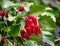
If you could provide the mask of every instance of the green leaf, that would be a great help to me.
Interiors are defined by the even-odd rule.
[[[33,34],[30,39],[31,40],[36,42],[39,43],[39,41],[36,35],[34,34]]]
[[[13,46],[13,45],[7,38],[6,41],[4,45],[2,46]]]
[[[17,16],[12,17],[14,16],[9,15],[8,19],[9,21],[13,21],[16,17]]]
[[[4,27],[3,22],[0,21],[0,29],[3,29]]]
[[[3,0],[3,1],[2,5],[3,3],[3,8],[7,8],[11,6],[20,6],[20,3],[15,3],[11,2],[13,1]]]
[[[4,4],[3,5],[4,8],[7,8],[14,5],[14,3],[9,1],[3,1]]]
[[[33,42],[35,41],[27,41],[27,43],[26,41],[24,45],[27,46],[39,46],[35,43]]]
[[[36,4],[37,5],[41,4],[40,3],[40,0],[26,0],[24,1],[31,2],[32,2]]]
[[[46,7],[46,5],[35,5],[35,4],[31,6],[30,9],[30,13],[36,16],[42,15],[41,14],[44,10]]]
[[[53,34],[47,31],[42,31],[42,34],[45,35],[51,35]]]
[[[21,25],[14,25],[10,27],[11,31],[8,33],[12,36],[17,36],[19,34],[20,26]]]
[[[5,33],[6,32],[9,32],[10,30],[10,28],[8,27],[6,28],[4,28]]]
[[[51,41],[49,37],[43,35],[43,42],[45,42],[52,46],[55,46],[53,41]]]
[[[45,16],[51,16],[52,19],[54,19],[52,20],[56,22],[55,14],[50,10],[51,11],[45,11],[40,14],[43,16],[47,15]]]
[[[41,27],[42,30],[54,30],[54,29],[56,26],[55,22],[53,20],[50,16],[40,16],[39,23]]]
[[[48,0],[50,1],[46,0],[44,0],[42,1],[46,4],[52,3],[53,5],[53,7],[60,9],[60,3],[58,2],[53,1],[55,0]]]
[[[40,12],[44,10],[46,6],[47,5],[35,5],[35,4],[31,6],[30,9],[30,13]]]

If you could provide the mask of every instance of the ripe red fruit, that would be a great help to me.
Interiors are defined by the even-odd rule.
[[[26,23],[24,26],[25,30],[27,26],[28,27],[29,27],[29,23]]]
[[[55,0],[55,2],[60,2],[60,0]]]
[[[30,27],[26,27],[26,31],[29,33],[31,33],[31,28]]]
[[[30,24],[31,29],[32,28],[34,27],[34,23],[32,21]]]
[[[0,16],[4,16],[4,12],[2,11],[0,11]]]
[[[29,14],[28,17],[33,20],[36,20],[36,17],[32,16],[32,14]]]
[[[30,23],[32,21],[28,16],[25,21],[27,22],[25,23]]]
[[[24,33],[21,33],[22,38],[26,38],[26,33],[22,34]]]
[[[53,7],[53,4],[51,3],[47,4],[51,7]]]
[[[36,33],[34,34],[39,35],[40,32],[38,30],[34,32]]]
[[[23,30],[21,30],[20,33],[25,33],[25,31]]]
[[[40,27],[39,25],[35,25],[34,27],[37,31],[38,28],[39,31]]]
[[[28,14],[28,17],[31,18],[33,17],[32,14]]]
[[[27,36],[26,39],[29,40],[31,36]]]
[[[7,12],[5,15],[6,19],[7,18],[9,17]]]
[[[27,18],[25,20],[26,23],[25,23],[24,27],[26,31],[26,33],[24,30],[20,30],[22,31],[20,32],[22,37],[28,40],[29,40],[32,34],[35,33],[37,35],[39,35],[40,31],[40,27],[41,26],[37,25],[37,21],[36,17],[32,16],[32,14],[29,14]]]
[[[2,44],[6,43],[5,42],[5,38],[2,38],[1,41]]]
[[[21,12],[23,12],[25,10],[23,6],[20,6],[18,10]]]

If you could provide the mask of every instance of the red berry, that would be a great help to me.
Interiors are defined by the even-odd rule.
[[[32,21],[30,24],[31,29],[32,28],[34,27],[34,23]]]
[[[20,33],[25,33],[25,31],[23,30],[21,30]]]
[[[27,36],[26,39],[29,40],[31,36]]]
[[[6,19],[7,18],[9,17],[7,12],[5,15]]]
[[[34,32],[36,33],[34,34],[39,35],[40,32],[38,30]]]
[[[24,27],[26,30],[26,27],[30,26],[29,25],[29,23],[26,23]]]
[[[22,38],[26,38],[26,33],[22,34],[24,33],[21,34]]]
[[[40,26],[39,25],[35,25],[33,30],[36,35],[38,35],[40,30]]]
[[[53,4],[51,3],[47,4],[51,7],[53,7]]]
[[[31,36],[32,34],[33,33],[28,33],[28,36]]]
[[[26,19],[26,23],[30,23],[32,21],[28,16]]]
[[[5,42],[5,38],[2,38],[1,41],[2,44],[6,43]]]
[[[28,17],[31,18],[33,17],[32,14],[28,14]]]
[[[20,6],[19,9],[20,12],[23,12],[25,10],[23,6]]]
[[[36,17],[32,17],[32,20],[35,21],[36,21]]]
[[[55,2],[60,2],[60,0],[55,0]]]
[[[33,14],[29,14],[28,17],[33,20],[36,20],[36,17],[34,16],[31,15]]]
[[[39,25],[35,25],[34,28],[36,29],[40,29],[40,26]]]
[[[36,25],[37,25],[37,21],[35,20],[32,22]]]
[[[4,12],[0,11],[0,16],[4,16]]]
[[[26,27],[26,31],[29,33],[31,33],[31,28],[30,27]]]
[[[35,25],[34,28],[34,30],[40,30],[40,26],[39,25]]]

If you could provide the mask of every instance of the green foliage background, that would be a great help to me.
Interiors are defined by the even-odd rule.
[[[57,26],[56,23],[56,19],[58,19],[60,14],[60,2],[56,2],[53,0],[25,0],[22,2],[19,0],[10,0],[12,1],[6,0],[0,0],[0,10],[4,11],[5,8],[9,14],[10,17],[6,19],[5,18],[3,23],[3,21],[0,21],[0,30],[5,30],[3,31],[7,33],[6,34],[10,37],[7,39],[6,37],[6,41],[4,45],[2,45],[0,42],[0,46],[18,46],[22,46],[22,42],[20,41],[23,41],[19,38],[22,36],[18,35],[21,33],[19,33],[21,29],[24,29],[22,28],[25,22],[23,18],[24,17],[26,17],[28,13],[29,15],[29,13],[32,14],[38,18],[39,25],[41,26],[41,31],[40,36],[35,36],[37,35],[33,34],[30,40],[24,40],[26,39],[23,40],[24,46],[40,46],[42,41],[43,44],[45,42],[51,46],[55,46],[54,41],[54,30]],[[16,10],[14,8],[18,9],[19,7],[20,6],[24,6],[25,10],[23,13],[19,12],[16,16]],[[11,41],[11,37],[17,38],[16,39],[14,42],[14,45]],[[51,1],[53,4],[53,8],[49,7],[49,5],[48,5]],[[6,27],[2,24],[6,23],[8,26],[9,27]],[[1,42],[2,35],[0,35],[0,40]],[[43,39],[40,39],[41,38]]]

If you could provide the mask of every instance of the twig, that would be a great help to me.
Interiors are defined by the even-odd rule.
[[[60,40],[60,38],[59,38],[54,41],[56,42]]]

